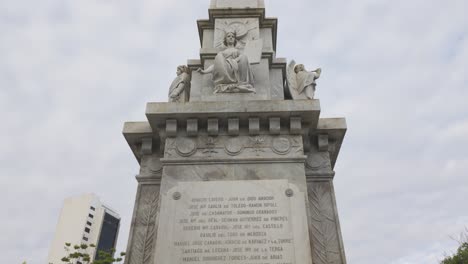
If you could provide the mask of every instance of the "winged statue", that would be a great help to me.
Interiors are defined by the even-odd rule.
[[[314,96],[316,88],[316,80],[320,77],[321,73],[321,68],[311,71],[306,71],[306,70],[303,64],[297,64],[293,59],[289,64],[287,68],[287,82],[290,94],[294,100],[301,99],[314,99]]]

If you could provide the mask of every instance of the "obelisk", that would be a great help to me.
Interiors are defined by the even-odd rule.
[[[168,83],[169,102],[148,103],[146,109],[147,122],[125,122],[123,133],[141,168],[137,176],[138,188],[129,237],[126,264],[207,264],[264,264],[342,264],[346,263],[333,185],[334,167],[346,130],[345,118],[320,118],[320,102],[313,97],[322,69],[308,71],[304,65],[276,57],[277,19],[265,17],[265,6],[263,0],[213,0],[210,5],[208,19],[197,21],[201,46],[199,59],[191,60],[177,68],[177,75],[172,83]]]

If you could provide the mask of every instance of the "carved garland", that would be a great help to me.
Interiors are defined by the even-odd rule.
[[[312,251],[312,255],[314,264],[341,264],[342,262],[340,257],[340,253],[333,207],[329,191],[321,184],[316,183],[312,183],[309,187],[308,197],[311,216],[311,227]]]
[[[156,223],[159,206],[159,192],[156,192],[145,199],[144,198],[143,210],[140,216],[139,224],[142,230],[136,234],[135,250],[132,253],[132,264],[149,264],[154,250],[153,249],[154,242],[157,235],[157,227]]]

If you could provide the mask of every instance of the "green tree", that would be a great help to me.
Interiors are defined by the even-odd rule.
[[[117,258],[114,258],[115,249],[111,249],[110,251],[101,251],[101,250],[97,252],[97,259],[91,262],[91,257],[89,253],[89,249],[97,247],[93,244],[88,245],[84,244],[71,246],[71,243],[65,243],[65,250],[67,251],[67,255],[62,258],[61,260],[63,264],[75,264],[79,263],[84,264],[109,264],[118,263],[122,261],[125,254],[124,252],[121,252]]]
[[[461,234],[459,239],[455,239],[459,242],[460,245],[457,250],[458,251],[451,256],[447,256],[444,260],[442,260],[441,264],[468,264],[468,228],[467,230],[466,228],[465,233]]]

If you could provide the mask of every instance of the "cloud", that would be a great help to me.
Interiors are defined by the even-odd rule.
[[[296,60],[311,69],[320,65],[324,70],[317,87],[317,96],[321,101],[323,117],[346,116],[349,128],[336,167],[335,187],[348,263],[435,263],[457,246],[448,237],[462,231],[468,222],[465,206],[468,192],[467,121],[468,76],[468,20],[463,11],[468,9],[467,1],[457,0],[448,2],[426,1],[317,1],[297,0],[286,9],[282,0],[266,0],[267,16],[279,17],[277,56]],[[44,263],[64,197],[94,191],[122,215],[119,249],[125,250],[136,188],[137,163],[121,135],[123,121],[144,120],[145,103],[149,101],[165,101],[177,65],[198,57],[199,44],[196,20],[207,18],[208,1],[165,1],[159,0],[103,1],[19,1],[7,0],[0,3],[0,114],[2,118],[0,162],[1,204],[8,216],[2,219],[0,245],[5,252],[4,263]]]

